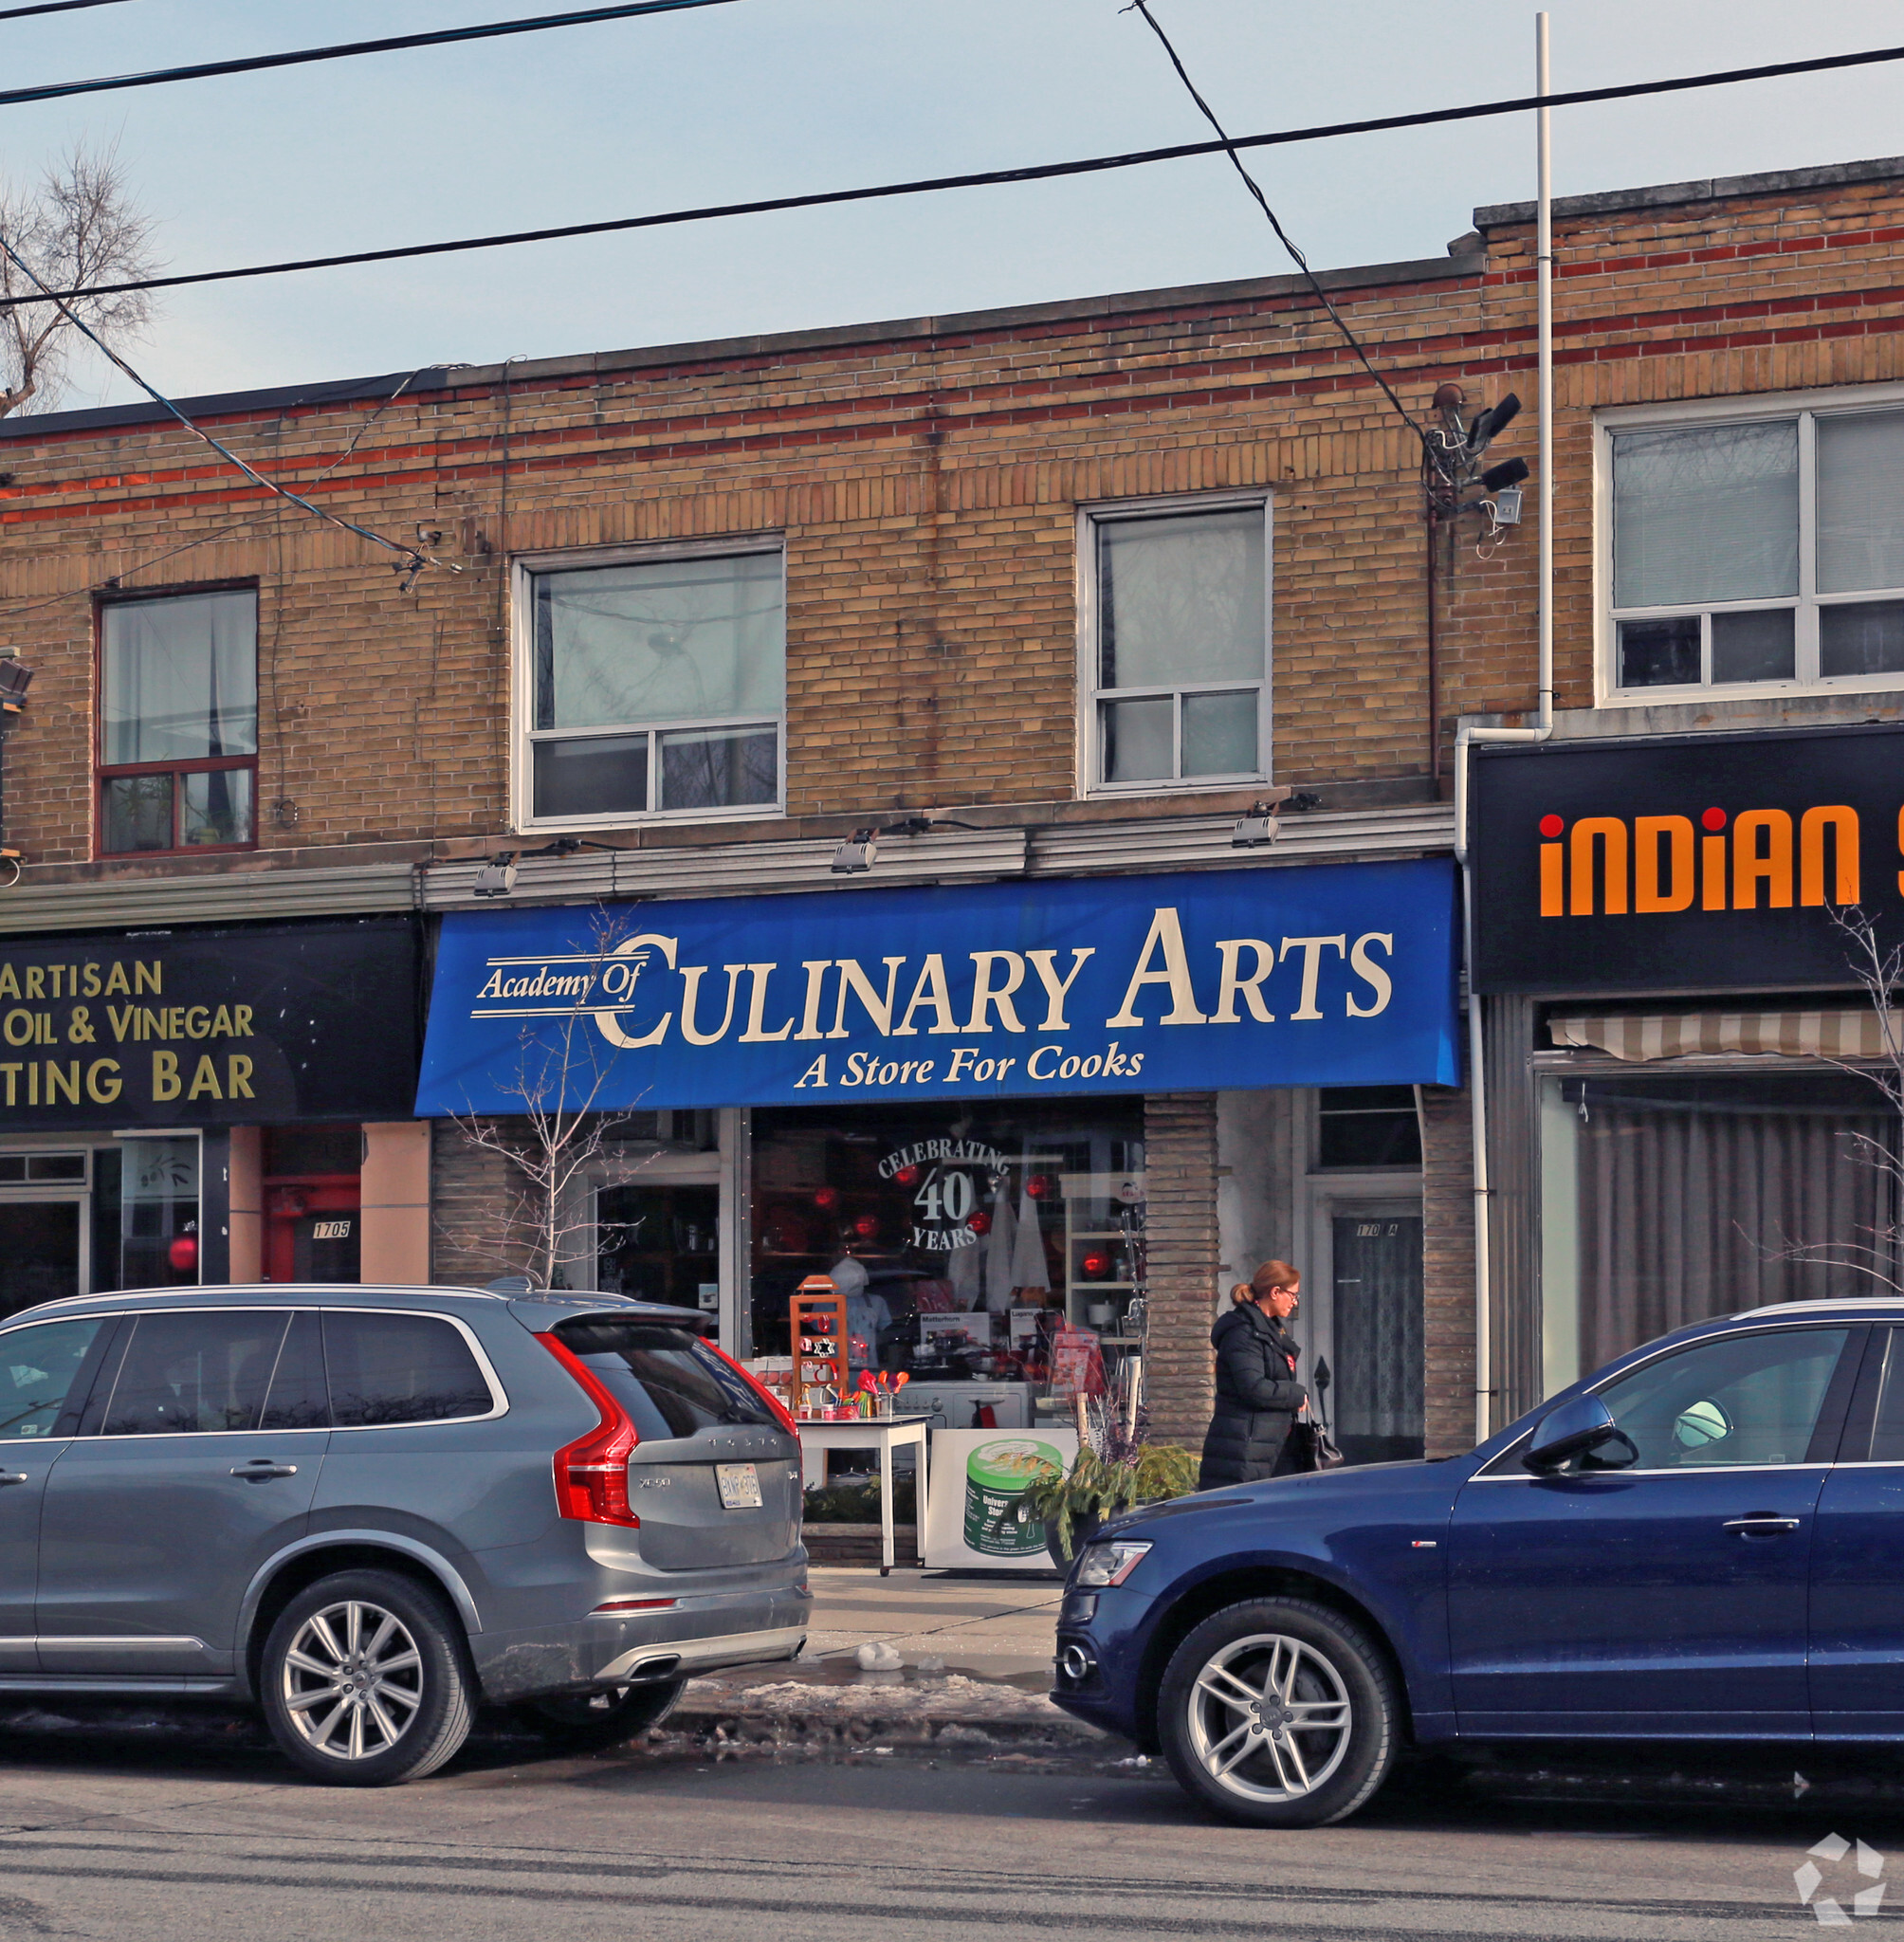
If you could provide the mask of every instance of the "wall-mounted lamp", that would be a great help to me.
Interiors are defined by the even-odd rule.
[[[1289,785],[1276,785],[1258,798],[1235,825],[1231,839],[1232,847],[1260,847],[1276,842],[1281,833],[1281,823],[1276,812],[1281,808],[1296,814],[1320,808],[1320,797],[1311,792],[1294,790]]]
[[[1514,457],[1488,468],[1479,474],[1479,483],[1488,492],[1498,492],[1504,488],[1524,483],[1530,476],[1530,469],[1525,459]]]
[[[833,873],[857,873],[869,870],[877,858],[878,837],[894,835],[918,836],[947,828],[973,830],[982,827],[926,812],[908,815],[886,826],[859,828],[838,845],[830,868]]]
[[[1522,406],[1516,394],[1509,393],[1464,423],[1465,394],[1457,384],[1446,383],[1436,391],[1432,406],[1439,421],[1427,434],[1429,463],[1428,496],[1431,520],[1450,520],[1469,511],[1484,513],[1490,521],[1490,537],[1520,522],[1520,494],[1513,490],[1530,476],[1527,461],[1514,457],[1482,470],[1478,462],[1490,444],[1515,419]]]
[[[473,887],[473,895],[483,898],[504,898],[512,894],[517,875],[515,852],[502,852],[484,865],[477,873]]]
[[[859,873],[870,869],[877,856],[877,834],[872,828],[864,828],[856,831],[838,845],[830,868],[833,873]]]

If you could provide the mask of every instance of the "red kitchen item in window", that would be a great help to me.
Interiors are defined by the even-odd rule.
[[[905,1165],[896,1170],[893,1176],[895,1182],[903,1186],[909,1186],[915,1184],[921,1177],[921,1169],[915,1165]]]
[[[839,1190],[830,1184],[816,1189],[813,1197],[815,1205],[823,1211],[831,1211],[837,1206],[839,1200]]]
[[[852,1224],[854,1234],[864,1239],[872,1239],[878,1233],[878,1221],[876,1216],[870,1214],[865,1214],[856,1218]]]
[[[1084,1275],[1092,1278],[1104,1278],[1108,1274],[1111,1264],[1109,1255],[1102,1251],[1090,1250],[1084,1255],[1081,1261],[1081,1270]]]
[[[1050,1174],[1034,1174],[1027,1182],[1026,1190],[1033,1199],[1040,1200],[1052,1198],[1058,1192],[1058,1182]]]
[[[969,1217],[966,1225],[971,1232],[981,1237],[989,1233],[992,1223],[991,1218],[988,1212],[979,1210]]]
[[[168,1263],[174,1272],[185,1273],[194,1270],[198,1262],[198,1244],[195,1238],[190,1236],[180,1236],[172,1240],[168,1249]]]

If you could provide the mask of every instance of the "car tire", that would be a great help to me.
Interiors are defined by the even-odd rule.
[[[320,1580],[294,1597],[270,1628],[260,1665],[260,1691],[266,1723],[282,1753],[304,1774],[335,1786],[390,1786],[420,1778],[445,1765],[462,1747],[472,1725],[476,1685],[462,1627],[444,1601],[408,1577],[368,1568],[344,1572]]]
[[[517,1709],[519,1717],[553,1746],[574,1750],[593,1750],[620,1745],[660,1723],[671,1713],[685,1690],[686,1680],[669,1680],[598,1692],[551,1695],[524,1703]]]
[[[1179,1784],[1197,1801],[1228,1819],[1257,1826],[1304,1827],[1338,1823],[1364,1804],[1385,1778],[1399,1745],[1401,1708],[1395,1678],[1383,1654],[1360,1625],[1327,1607],[1302,1600],[1278,1598],[1232,1604],[1203,1621],[1182,1640],[1169,1660],[1160,1688],[1158,1728],[1163,1752]]]

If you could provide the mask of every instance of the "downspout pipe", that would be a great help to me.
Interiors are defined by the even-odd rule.
[[[1492,1303],[1489,1211],[1491,1198],[1481,999],[1473,988],[1474,898],[1468,842],[1469,752],[1474,743],[1536,743],[1547,741],[1553,730],[1553,413],[1550,109],[1537,108],[1537,194],[1536,243],[1538,469],[1538,558],[1537,568],[1538,703],[1534,725],[1513,728],[1481,726],[1463,720],[1457,726],[1455,755],[1455,857],[1463,873],[1464,957],[1470,982],[1466,1001],[1474,1170],[1475,1307],[1474,1371],[1476,1443],[1492,1435],[1494,1386],[1492,1349]],[[1548,13],[1536,15],[1536,94],[1550,94]]]

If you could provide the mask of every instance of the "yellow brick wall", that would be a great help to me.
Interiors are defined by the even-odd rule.
[[[7,748],[7,834],[46,874],[90,858],[93,590],[256,579],[261,598],[261,846],[316,859],[330,845],[486,836],[505,829],[508,705],[505,559],[515,552],[784,531],[789,554],[789,815],[827,817],[928,805],[1061,802],[1074,794],[1077,507],[1144,495],[1266,488],[1274,494],[1274,730],[1278,779],[1318,784],[1425,779],[1430,737],[1419,470],[1415,444],[1308,297],[1272,288],[874,336],[542,368],[400,398],[229,412],[211,427],[272,476],[400,540],[440,529],[447,561],[406,596],[386,555],[259,494],[178,427],[11,427],[0,455],[0,589],[10,645],[38,671],[29,712]],[[1898,376],[1904,299],[1890,266],[1904,215],[1904,186],[1884,183],[1561,220],[1558,224],[1557,516],[1559,679],[1564,706],[1591,699],[1591,412],[1608,404]],[[1478,404],[1514,387],[1529,405],[1494,454],[1532,453],[1532,294],[1525,227],[1494,229],[1485,273],[1415,272],[1342,289],[1338,302],[1413,411],[1451,377]],[[1532,705],[1533,532],[1526,526],[1483,560],[1471,522],[1455,546],[1443,616],[1441,741],[1457,713]]]

